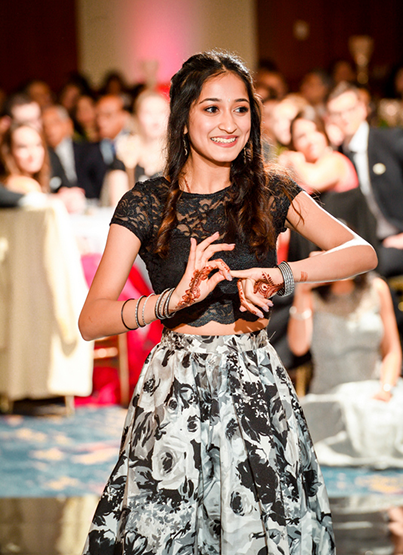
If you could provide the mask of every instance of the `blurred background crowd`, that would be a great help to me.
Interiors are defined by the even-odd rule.
[[[252,41],[258,48],[254,71],[256,91],[261,101],[264,162],[284,166],[301,186],[332,214],[352,227],[377,249],[379,260],[378,274],[388,281],[394,315],[399,335],[403,336],[403,314],[400,309],[403,285],[403,58],[397,53],[386,63],[372,65],[372,60],[384,60],[390,49],[378,41],[382,35],[376,22],[377,8],[371,5],[363,9],[358,1],[345,8],[345,14],[370,13],[370,20],[362,22],[350,18],[338,40],[336,31],[341,14],[330,6],[321,16],[319,0],[303,14],[294,1],[290,13],[272,3],[257,2],[254,6],[256,35]],[[87,216],[102,208],[113,209],[123,194],[138,181],[161,175],[164,171],[166,130],[169,113],[169,68],[161,67],[161,60],[152,58],[151,48],[138,63],[143,71],[129,78],[121,66],[100,70],[105,64],[92,65],[94,72],[77,69],[78,53],[73,64],[70,57],[58,66],[56,76],[27,51],[34,63],[31,69],[22,63],[8,80],[6,74],[0,75],[0,204],[4,207],[39,207],[56,198],[71,216]],[[294,353],[286,336],[292,301],[278,301],[270,326],[275,333],[273,341],[290,371],[310,359],[310,353]],[[80,35],[70,15],[74,12],[84,19],[81,26],[96,25],[80,4],[67,2],[54,13],[54,22],[67,21],[61,41],[54,41],[55,50],[59,52],[65,37]],[[295,260],[315,250],[315,246],[289,231],[279,241],[279,259]],[[87,283],[92,280],[102,248],[91,248],[77,232],[76,237]],[[129,351],[140,350],[142,355],[130,363],[131,389],[136,381],[144,353],[156,340],[158,332],[143,350],[139,336]],[[239,28],[239,50],[251,58],[244,29]],[[315,44],[324,47],[326,23],[329,27],[328,53],[315,56]],[[148,31],[153,36],[161,18],[169,13],[161,7]],[[394,386],[400,373],[400,357],[396,356],[395,371],[385,387]],[[237,2],[246,27],[252,6]],[[51,18],[43,1],[38,7],[49,30]],[[229,14],[229,24],[242,23],[229,7],[219,7]],[[29,37],[39,36],[26,26],[27,14],[18,16]],[[391,42],[399,45],[396,22],[390,29]],[[212,11],[199,26],[214,27]],[[394,0],[388,0],[398,19],[402,11]],[[143,279],[141,287],[147,287],[147,278],[141,268],[135,279]],[[147,15],[140,3],[136,3],[139,21]],[[103,16],[112,14],[111,8],[101,5],[97,7]],[[225,37],[210,47],[235,44]],[[176,18],[183,5],[178,1],[171,9]],[[297,72],[293,52],[306,69]],[[286,38],[283,49],[279,43],[282,28]],[[120,13],[130,6],[119,0]],[[48,42],[36,38],[35,49]],[[10,21],[17,20],[14,12],[9,8]],[[391,391],[384,391],[384,400],[390,400]],[[122,34],[126,36],[129,29],[122,24]],[[298,45],[307,55],[296,54]],[[118,37],[111,24],[109,28],[118,42]],[[139,25],[137,32],[140,37],[144,31]],[[264,25],[271,32],[265,37]],[[70,65],[74,70],[62,73]],[[379,346],[380,357],[386,355]],[[22,59],[17,49],[16,57]]]
[[[267,164],[279,164],[327,210],[368,240],[378,252],[379,265],[375,273],[331,285],[299,285],[293,298],[276,298],[268,330],[301,398],[321,464],[335,466],[403,467],[403,398],[401,346],[403,342],[403,34],[403,4],[400,0],[280,2],[265,0],[148,0],[67,0],[57,3],[47,0],[19,0],[2,4],[0,43],[0,265],[0,411],[11,412],[20,400],[64,397],[70,410],[81,403],[127,405],[147,353],[160,340],[161,328],[157,321],[147,328],[86,345],[78,334],[77,319],[86,291],[97,269],[113,210],[122,195],[136,183],[164,173],[167,122],[169,117],[169,78],[193,52],[219,47],[238,53],[252,70],[262,110],[263,157]],[[279,239],[277,259],[290,261],[315,254],[316,247],[288,229]],[[124,300],[151,292],[143,264],[137,259],[120,298]],[[403,511],[390,520],[398,528],[395,555],[403,552]]]

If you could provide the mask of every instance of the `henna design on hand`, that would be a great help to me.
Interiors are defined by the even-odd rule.
[[[186,307],[194,303],[199,298],[201,293],[200,289],[200,285],[203,280],[207,280],[211,270],[210,266],[206,266],[200,270],[195,270],[189,284],[189,289],[187,289],[182,297],[181,301],[178,303],[177,308],[178,309]]]
[[[302,271],[301,272],[301,276],[300,281],[302,282],[306,282],[308,279],[308,274],[306,272]]]
[[[271,278],[268,274],[262,273],[262,279],[256,280],[254,288],[254,293],[259,294],[263,297],[267,299],[271,298],[282,286],[282,284],[276,285],[273,282]]]

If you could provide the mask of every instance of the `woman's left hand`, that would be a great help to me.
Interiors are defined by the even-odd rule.
[[[391,400],[392,396],[392,392],[390,391],[386,391],[382,389],[380,389],[373,397],[373,399],[378,400],[385,402],[389,402]]]
[[[237,283],[240,300],[240,310],[243,312],[248,311],[263,319],[265,316],[262,310],[267,313],[273,304],[270,298],[276,294],[283,286],[283,278],[279,268],[252,268],[245,270],[231,271],[231,276],[239,279]]]

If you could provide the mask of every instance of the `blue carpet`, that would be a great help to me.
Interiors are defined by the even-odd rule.
[[[34,417],[15,415],[0,417],[0,497],[55,497],[59,495],[70,497],[91,494],[100,495],[107,479],[116,462],[126,410],[116,406],[98,408],[78,408],[72,417],[57,416],[45,417]],[[323,467],[322,469],[330,498],[374,495],[403,496],[403,470],[387,470],[381,471],[362,468],[343,468]]]
[[[79,408],[72,417],[57,416],[45,417],[34,417],[14,415],[0,417],[0,497],[54,497],[58,495],[71,496],[80,496],[91,493],[100,494],[117,459],[124,419],[126,410],[116,406],[101,408]]]

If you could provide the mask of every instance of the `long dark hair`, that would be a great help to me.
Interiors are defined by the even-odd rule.
[[[181,194],[179,179],[187,159],[189,147],[187,135],[183,132],[188,125],[190,109],[200,96],[204,83],[209,79],[225,73],[232,73],[239,77],[245,85],[250,105],[251,121],[250,137],[244,148],[231,164],[230,179],[234,185],[231,196],[225,206],[227,222],[226,240],[233,240],[236,236],[243,238],[247,237],[252,250],[259,258],[275,246],[275,237],[273,225],[270,215],[270,186],[274,179],[277,187],[282,185],[286,192],[286,182],[290,180],[286,172],[281,176],[285,179],[279,179],[279,169],[266,171],[263,164],[261,141],[261,111],[260,102],[255,94],[251,75],[241,60],[233,54],[220,51],[198,53],[189,58],[172,78],[170,92],[170,115],[168,125],[167,154],[167,163],[165,173],[169,181],[169,188],[156,244],[156,253],[166,257],[168,251],[170,234],[177,223],[176,204]]]

